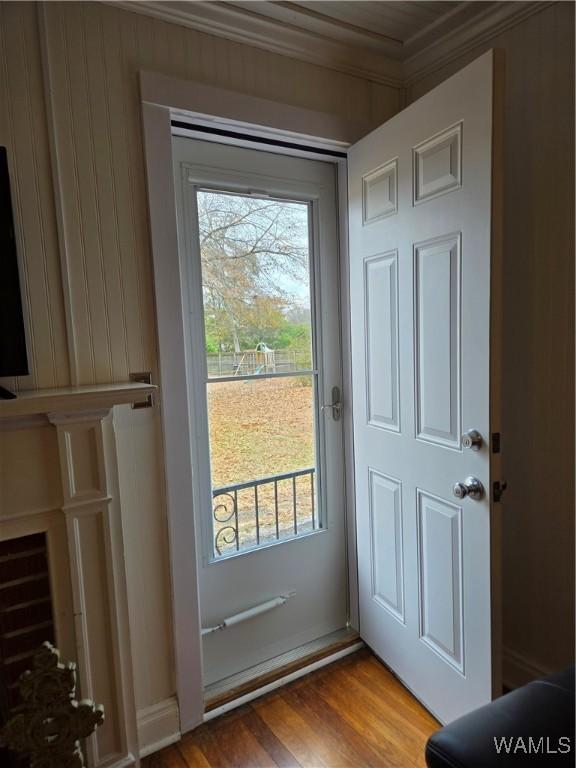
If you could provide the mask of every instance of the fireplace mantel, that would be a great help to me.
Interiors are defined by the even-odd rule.
[[[53,590],[56,640],[61,649],[71,651],[77,663],[81,695],[105,704],[105,723],[86,742],[88,768],[137,768],[139,761],[124,553],[124,537],[115,426],[115,406],[144,402],[157,388],[151,384],[130,383],[71,387],[23,392],[16,399],[0,402],[0,437],[7,446],[4,456],[11,455],[11,471],[17,475],[16,483],[8,482],[14,498],[26,498],[26,486],[33,485],[36,477],[59,476],[48,508],[23,510],[10,517],[11,491],[0,482],[0,540],[38,532],[46,532],[48,544],[50,578]],[[47,437],[46,428],[56,433]],[[26,452],[25,446],[37,446]]]
[[[143,401],[157,389],[155,385],[133,382],[110,384],[79,386],[23,391],[13,400],[0,400],[0,419],[24,417],[52,413],[63,413],[109,409],[116,405],[134,403]]]

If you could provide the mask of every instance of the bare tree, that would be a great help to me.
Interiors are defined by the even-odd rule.
[[[286,310],[301,301],[309,283],[308,264],[308,224],[307,205],[300,203],[199,190],[197,197],[205,313],[211,316],[220,338],[230,338],[236,352],[240,352],[240,329],[256,325],[259,318],[271,322],[282,317]]]

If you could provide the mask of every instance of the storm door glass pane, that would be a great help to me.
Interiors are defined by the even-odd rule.
[[[316,402],[317,377],[312,352],[311,270],[309,246],[309,205],[305,203],[201,190],[197,191],[207,370],[207,390],[213,506],[212,513],[214,555],[218,557],[309,533],[319,526],[317,495]]]
[[[250,375],[308,370],[312,369],[308,204],[204,191],[197,192],[202,271],[208,376]]]

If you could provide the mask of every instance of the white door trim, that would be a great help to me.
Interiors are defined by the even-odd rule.
[[[139,75],[141,99],[142,103],[153,104],[170,110],[174,116],[182,115],[208,119],[213,123],[222,123],[232,130],[245,129],[271,134],[286,140],[291,137],[309,143],[313,147],[344,148],[368,133],[372,127],[364,122],[346,119],[334,114],[289,105],[193,81],[166,76],[155,72],[141,71]]]
[[[184,320],[181,301],[182,287],[179,263],[176,215],[172,166],[170,112],[167,108],[144,104],[143,113],[145,148],[148,179],[148,195],[157,315],[161,385],[160,395],[164,441],[167,511],[169,524],[173,623],[177,689],[181,733],[201,723],[203,717],[202,666],[198,587],[196,566],[194,517],[190,509],[193,489],[191,441],[186,370]]]
[[[192,457],[192,436],[187,387],[189,356],[187,360],[182,296],[184,288],[178,244],[175,191],[172,167],[172,138],[171,119],[184,117],[223,124],[230,130],[248,131],[254,136],[271,136],[309,146],[310,150],[331,148],[342,152],[356,138],[366,132],[366,128],[347,123],[334,116],[151,73],[140,73],[142,107],[159,349],[160,385],[165,462],[167,510],[169,530],[177,693],[181,733],[190,730],[201,723],[204,715],[201,630],[194,516],[190,507],[193,496]],[[353,475],[353,440],[351,402],[350,330],[349,311],[342,311],[341,318],[344,399],[344,441],[346,476],[346,514],[351,625],[358,627],[358,607]],[[341,308],[348,307],[347,201],[346,160],[329,158],[338,168],[341,292]]]

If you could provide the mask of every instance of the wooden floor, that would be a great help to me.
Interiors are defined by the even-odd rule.
[[[365,768],[423,768],[425,741],[440,725],[368,650],[358,652],[203,725],[184,737],[181,742],[146,758],[142,764],[143,768],[254,768],[261,766],[287,768]]]

